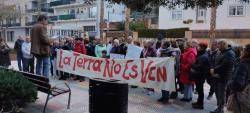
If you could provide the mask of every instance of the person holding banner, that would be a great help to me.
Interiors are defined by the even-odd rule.
[[[74,52],[86,55],[87,52],[85,46],[83,42],[83,39],[81,38],[76,38],[75,41],[76,41],[74,47]],[[80,80],[80,82],[85,80],[85,77],[78,76],[74,79],[77,80],[77,79]]]
[[[153,47],[153,42],[149,40],[146,40],[144,43],[144,48],[142,52],[143,56],[143,58],[152,57],[156,57],[157,56],[156,53],[155,49]],[[150,95],[154,93],[154,89],[150,88],[147,88],[147,92],[148,90],[147,95]]]
[[[105,50],[107,51],[107,47],[106,46],[101,39],[96,39],[97,43],[97,45],[95,47],[95,56],[99,58],[102,58],[102,51]]]
[[[185,45],[185,49],[186,48],[184,52],[181,56],[180,73],[180,80],[184,85],[184,96],[181,100],[181,101],[188,102],[192,101],[193,93],[193,88],[192,86],[194,85],[194,81],[192,80],[190,80],[191,65],[195,62],[197,54],[197,52],[196,48],[192,46],[192,41],[187,41]]]
[[[174,48],[171,47],[171,43],[168,41],[163,41],[161,47],[157,50],[158,52],[158,57],[175,57],[176,53],[175,54]],[[163,90],[162,91],[162,96],[158,101],[163,103],[164,104],[168,103],[169,99],[169,91]]]

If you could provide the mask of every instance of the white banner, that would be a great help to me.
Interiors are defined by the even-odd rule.
[[[108,80],[114,79],[123,81],[132,85],[149,88],[153,88],[165,90],[170,91],[176,91],[175,85],[174,62],[174,58],[157,58],[137,59],[133,60],[117,59],[112,59],[98,58],[84,55],[77,53],[72,52],[63,50],[58,50],[57,55],[57,68],[58,70],[74,74],[91,78],[100,78]]]

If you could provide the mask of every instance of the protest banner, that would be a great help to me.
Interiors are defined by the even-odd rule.
[[[110,53],[110,58],[113,59],[124,59],[125,57],[125,55],[119,54]]]
[[[128,46],[127,53],[125,59],[139,59],[141,55],[141,53],[143,49],[143,48],[130,44]]]
[[[174,58],[147,58],[131,60],[121,59],[109,59],[92,57],[69,51],[61,50],[57,50],[57,69],[61,71],[91,78],[100,78],[108,80],[112,79],[113,80],[120,80],[129,84],[132,85],[149,88],[153,88],[171,91],[176,91],[175,85],[174,62]]]

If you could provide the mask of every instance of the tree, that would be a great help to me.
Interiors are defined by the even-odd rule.
[[[17,17],[21,17],[21,12],[17,10],[15,5],[8,5],[0,4],[0,24],[2,31],[2,33],[1,33],[4,38],[6,38],[6,34],[5,32],[7,28],[11,25],[11,21],[14,21],[12,20],[19,18]],[[5,20],[6,24],[4,26],[4,22]]]
[[[139,10],[145,8],[145,7],[150,5],[153,6],[162,6],[167,7],[171,9],[173,9],[177,6],[182,6],[185,8],[183,9],[199,7],[204,8],[211,8],[211,13],[210,30],[209,35],[211,40],[214,40],[215,38],[216,23],[216,19],[217,7],[221,5],[222,5],[224,0],[108,0],[115,3],[122,3],[126,5],[128,7],[139,9]],[[242,2],[249,2],[250,0],[239,0]],[[142,2],[137,2],[140,1]]]
[[[126,8],[125,11],[125,40],[127,39],[129,35],[130,29],[129,30],[130,20],[131,10],[136,10],[140,11],[145,9],[146,7],[150,2],[150,0],[105,0],[111,2],[111,3],[124,4],[125,4]]]

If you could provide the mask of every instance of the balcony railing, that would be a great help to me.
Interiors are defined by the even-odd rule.
[[[71,4],[76,2],[76,0],[60,0],[56,1],[50,2],[50,5],[51,7],[56,6],[64,5]]]
[[[19,23],[12,23],[10,24],[3,24],[2,27],[14,27],[21,26],[21,24]]]
[[[65,20],[76,19],[76,18],[75,14],[71,14],[67,15],[60,15],[58,16],[59,20]]]
[[[58,16],[50,16],[49,19],[51,21],[57,21],[58,20]]]
[[[45,12],[52,13],[54,12],[54,10],[50,8],[41,8],[41,12]],[[29,13],[34,13],[38,12],[38,9],[34,8],[35,9],[27,9],[26,12]]]
[[[37,22],[32,21],[34,22],[28,22],[24,25],[28,26],[32,26]]]

